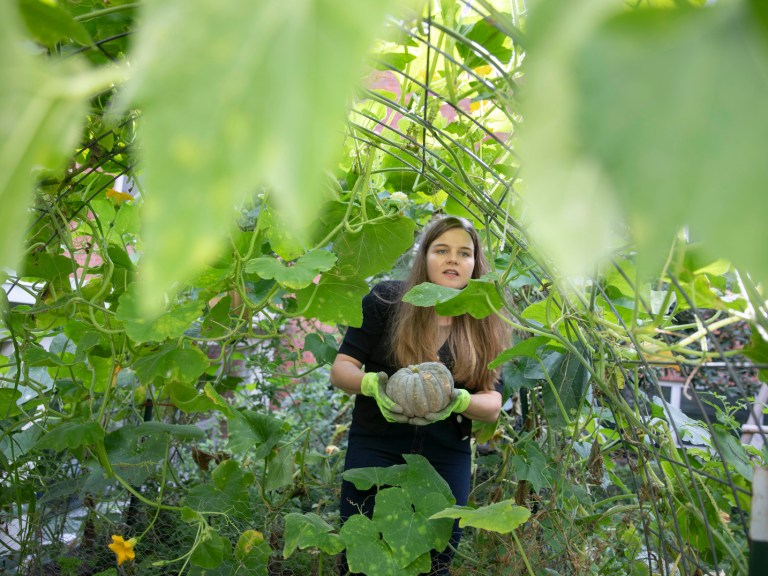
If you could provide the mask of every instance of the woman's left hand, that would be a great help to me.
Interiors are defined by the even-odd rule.
[[[454,389],[451,394],[451,400],[447,406],[441,410],[427,414],[423,417],[413,417],[408,420],[408,424],[419,425],[427,425],[438,421],[443,420],[455,412],[460,413],[465,411],[469,406],[471,397],[470,393],[465,389]]]

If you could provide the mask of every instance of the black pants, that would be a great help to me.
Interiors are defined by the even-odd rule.
[[[471,457],[468,438],[459,440],[458,435],[449,427],[444,425],[416,426],[403,425],[395,426],[383,434],[376,434],[353,424],[350,434],[344,470],[368,467],[381,467],[405,463],[402,454],[419,454],[425,457],[448,484],[458,505],[466,505],[470,488],[470,475]],[[360,491],[350,482],[342,481],[340,511],[342,525],[351,515],[362,513],[372,518],[376,490]],[[430,575],[443,576],[448,574],[454,551],[459,543],[462,531],[455,521],[448,548],[438,552],[433,551]],[[346,556],[342,554],[338,572],[343,576],[349,573]]]

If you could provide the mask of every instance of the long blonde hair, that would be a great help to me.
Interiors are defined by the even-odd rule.
[[[467,314],[453,317],[447,342],[454,361],[452,369],[455,380],[470,389],[492,390],[499,371],[488,370],[487,365],[508,346],[509,333],[506,324],[495,314],[482,319],[476,319]],[[436,360],[439,344],[437,315],[433,307],[418,307],[400,301],[396,309],[391,338],[391,348],[395,362],[401,367]],[[415,258],[408,277],[403,287],[402,295],[415,286],[427,281],[427,256],[429,248],[435,240],[448,230],[459,228],[467,232],[472,239],[475,263],[471,278],[477,279],[489,270],[478,235],[473,225],[466,219],[450,216],[433,221],[425,230],[417,246]]]

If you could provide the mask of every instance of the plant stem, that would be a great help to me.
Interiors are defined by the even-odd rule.
[[[514,530],[511,533],[520,554],[524,562],[528,572],[529,576],[535,576],[526,554]]]

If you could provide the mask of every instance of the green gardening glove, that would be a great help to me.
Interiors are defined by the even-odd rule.
[[[442,420],[446,418],[453,413],[462,413],[467,409],[470,403],[471,395],[466,389],[454,389],[451,393],[451,400],[445,408],[436,412],[428,413],[422,418],[415,417],[410,419],[409,423],[417,425],[423,425],[428,424]]]
[[[361,394],[374,398],[378,406],[381,413],[388,422],[407,423],[408,417],[402,414],[403,410],[401,406],[394,402],[386,393],[385,389],[388,378],[387,374],[383,372],[375,373],[365,373],[361,383]]]

